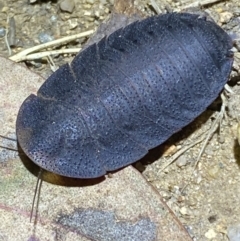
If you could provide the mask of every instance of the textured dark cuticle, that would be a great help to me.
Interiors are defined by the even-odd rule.
[[[82,51],[74,59],[71,64],[65,64],[49,77],[38,91],[37,96],[31,95],[25,100],[19,111],[16,127],[19,144],[32,161],[44,169],[64,176],[80,178],[95,178],[103,175],[108,171],[112,171],[130,164],[140,159],[151,149],[164,142],[173,134],[191,122],[209,106],[217,97],[223,88],[229,77],[233,60],[233,56],[231,52],[232,40],[218,25],[196,15],[184,13],[170,13],[164,15],[151,17],[131,24],[118,30]]]

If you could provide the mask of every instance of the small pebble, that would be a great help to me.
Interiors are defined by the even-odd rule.
[[[2,14],[3,13],[8,13],[9,11],[9,7],[5,6],[1,9]]]
[[[209,229],[205,234],[205,236],[206,238],[211,240],[211,239],[215,238],[217,234],[216,233],[213,229]]]
[[[63,0],[60,4],[60,9],[63,11],[71,13],[73,12],[75,5],[75,4],[74,0]]]
[[[223,135],[219,135],[218,137],[218,141],[221,145],[222,144],[225,142],[225,137]]]
[[[166,200],[170,200],[171,198],[171,194],[169,192],[165,191],[161,191],[161,196]],[[161,187],[161,185],[157,185],[160,187]],[[155,184],[155,183],[154,182],[154,184]]]
[[[228,23],[233,16],[233,13],[228,12],[224,12],[220,14],[220,20],[218,20],[222,23]]]
[[[58,18],[56,15],[52,15],[50,19],[52,23],[53,21],[53,23],[57,22]]]
[[[227,231],[227,235],[229,239],[229,241],[239,241],[240,239],[240,224],[236,225],[228,227]]]
[[[190,195],[187,201],[187,205],[193,207],[197,205],[198,201],[196,197],[192,197]]]
[[[0,36],[1,38],[5,36],[6,32],[6,29],[2,27],[0,27]]]
[[[74,29],[78,26],[78,22],[76,18],[74,19],[69,19],[68,22],[69,23],[69,27],[72,31]]]
[[[194,237],[194,233],[193,228],[192,226],[185,226],[185,228],[189,235],[193,238]],[[194,238],[193,240],[195,240]]]
[[[183,208],[180,208],[179,212],[184,216],[189,215],[189,213],[186,207],[181,207]]]
[[[36,68],[41,68],[42,66],[42,62],[41,64],[40,59],[35,59],[37,60],[30,61],[31,65],[32,65]]]
[[[100,0],[100,2],[103,6],[104,5],[108,2],[105,0]]]
[[[196,180],[196,183],[199,184],[200,184],[202,180],[202,176],[198,176]]]
[[[220,169],[218,166],[214,166],[212,167],[208,170],[208,172],[209,176],[214,179],[216,179],[219,173]]]
[[[184,201],[185,201],[185,197],[181,195],[177,198],[177,201],[180,203]]]
[[[45,43],[51,41],[55,40],[54,39],[51,35],[45,32],[41,32],[38,36],[38,38],[40,42],[41,43]]]
[[[187,158],[183,156],[181,156],[177,159],[176,164],[177,166],[181,168],[181,167],[186,166],[187,162]]]

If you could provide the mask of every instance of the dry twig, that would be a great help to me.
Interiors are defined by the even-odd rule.
[[[31,48],[26,49],[20,52],[15,55],[12,56],[8,59],[14,60],[12,61],[19,62],[25,60],[28,58],[27,55],[34,52],[54,46],[69,42],[73,40],[91,35],[94,31],[92,30],[88,30],[90,31],[83,32],[75,35],[69,36],[59,39],[42,44],[35,46]],[[64,53],[64,52],[66,50],[60,50],[60,52],[49,51],[47,54],[42,56],[46,56],[52,53]],[[71,50],[69,50],[65,52],[66,53],[72,53]],[[76,50],[77,49],[74,49],[74,54]],[[41,53],[37,53],[39,54],[40,57],[41,55]]]

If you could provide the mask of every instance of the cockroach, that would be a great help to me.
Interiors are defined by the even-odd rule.
[[[77,178],[95,178],[135,162],[147,154],[149,150],[163,143],[172,135],[194,120],[199,115],[216,99],[228,80],[233,62],[233,54],[231,50],[233,43],[228,34],[215,23],[195,14],[183,13],[169,13],[158,16],[154,16],[131,24],[114,32],[97,43],[93,44],[78,54],[71,63],[62,66],[48,78],[38,91],[36,95],[32,94],[23,102],[17,117],[16,129],[18,142],[27,156],[41,168],[60,175]]]

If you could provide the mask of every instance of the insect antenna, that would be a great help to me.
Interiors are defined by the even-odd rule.
[[[5,146],[0,145],[0,149],[1,148],[13,151],[19,152],[19,150],[18,149]],[[0,136],[1,138],[15,142],[17,142],[16,138],[12,138],[1,135]]]
[[[12,138],[1,135],[0,136],[2,138],[7,139],[13,141],[17,141],[16,138]]]
[[[35,189],[34,194],[32,205],[31,212],[30,221],[31,223],[33,215],[34,210],[35,202],[36,200],[35,216],[34,220],[34,224],[38,223],[37,222],[37,218],[39,203],[40,196],[42,184],[42,176],[43,170],[41,167],[38,174],[38,177]]]
[[[34,193],[34,195],[31,209],[30,222],[32,221],[34,209],[36,198],[37,198],[35,216],[34,220],[34,224],[36,224],[37,220],[38,209],[40,196],[41,189],[42,183],[42,176],[43,170],[41,167],[38,174],[38,177]],[[1,148],[8,150],[13,151],[20,153],[18,154],[20,155],[25,153],[21,150],[19,151],[17,148],[0,145],[0,149]],[[17,142],[17,139],[15,138],[8,137],[1,135],[0,134],[0,138],[2,138],[10,141]]]

